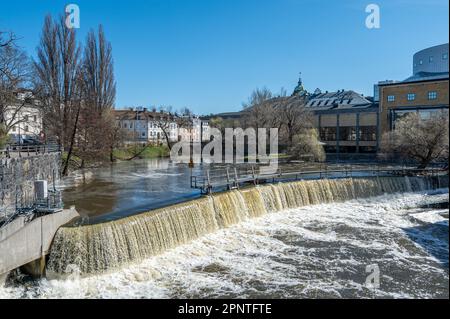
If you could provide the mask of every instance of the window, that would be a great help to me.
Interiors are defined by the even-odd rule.
[[[28,132],[29,131],[29,127],[27,126],[25,126],[25,132]]]
[[[394,102],[395,100],[395,95],[388,95],[387,97],[387,101],[390,102]]]
[[[416,97],[416,94],[414,93],[408,93],[407,96],[407,100],[410,101],[414,101]]]
[[[340,127],[339,130],[339,140],[344,141],[356,141],[356,128],[354,127]]]
[[[437,92],[435,91],[429,91],[428,94],[428,98],[429,100],[433,100],[437,99]]]
[[[443,53],[442,58],[443,60],[447,60],[448,58],[448,53]]]
[[[142,132],[142,137],[145,137],[145,132]]]
[[[28,115],[25,115],[24,117],[24,121],[28,122]]]
[[[335,141],[336,139],[336,127],[321,127],[320,130],[320,139],[324,141]]]
[[[35,114],[33,117],[33,121],[36,122],[37,122],[37,117]]]
[[[423,60],[421,60],[423,59],[419,60],[419,65],[422,65],[423,64]]]
[[[377,130],[376,126],[361,126],[359,130],[360,140],[363,141],[376,141],[376,134]]]
[[[432,63],[433,61],[433,56],[430,56],[429,59],[429,63]]]
[[[13,132],[16,132],[16,126],[13,126],[12,129]]]

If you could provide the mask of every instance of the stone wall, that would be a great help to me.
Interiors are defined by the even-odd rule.
[[[58,181],[60,173],[60,153],[49,153],[47,154],[33,155],[21,157],[4,158],[0,158],[0,219],[11,212],[15,211],[16,201],[19,207],[25,207],[30,205],[34,200],[34,180],[48,180],[49,189],[53,184],[54,177]]]

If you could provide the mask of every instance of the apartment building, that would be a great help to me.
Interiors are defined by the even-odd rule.
[[[12,143],[19,143],[26,139],[30,139],[39,140],[43,138],[43,122],[42,113],[38,102],[30,91],[24,91],[17,93],[15,102],[5,108],[2,109],[2,114],[0,114],[1,122],[5,123],[10,128],[8,134]]]

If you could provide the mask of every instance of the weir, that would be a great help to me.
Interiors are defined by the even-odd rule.
[[[423,191],[431,189],[448,187],[448,176],[420,177],[405,177],[385,177],[308,180],[260,186],[214,194],[187,202],[104,223],[74,227],[63,227],[58,230],[54,239],[47,265],[47,276],[54,277],[69,275],[75,272],[81,275],[95,274],[118,268],[124,265],[137,262],[193,240],[222,228],[256,217],[290,208],[376,196],[386,193]]]

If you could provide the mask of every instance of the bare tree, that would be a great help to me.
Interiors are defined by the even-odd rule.
[[[448,127],[449,123],[448,110],[434,113],[429,119],[422,119],[418,113],[411,113],[395,122],[395,129],[383,135],[381,145],[381,151],[386,156],[392,155],[399,156],[405,159],[411,159],[417,161],[419,170],[427,167],[429,163],[435,160],[444,160],[448,163],[449,145],[449,132]]]
[[[171,126],[172,125],[176,124],[176,117],[172,112],[172,108],[169,106],[160,106],[159,112],[153,112],[150,116],[152,121],[161,131],[164,139],[165,139],[167,147],[171,150],[172,146],[172,142],[170,138],[170,134]]]
[[[17,39],[17,38],[13,32],[8,32],[0,31],[0,47],[5,47],[14,44]]]
[[[312,128],[313,126],[313,114],[305,107],[308,101],[306,96],[289,96],[291,97],[279,98],[275,107],[276,118],[279,118],[280,128],[284,129],[286,134],[287,144],[292,147],[294,136]]]
[[[120,131],[114,129],[115,121],[111,120],[110,111],[114,106],[116,91],[116,86],[113,67],[112,48],[110,43],[106,40],[101,24],[98,29],[98,37],[92,29],[87,36],[84,52],[81,70],[81,75],[82,81],[81,90],[83,98],[83,106],[81,114],[80,131],[78,140],[78,151],[83,160],[94,160],[103,158],[105,153],[113,151],[115,142],[110,138],[112,134],[116,135]],[[114,155],[111,152],[108,156],[112,159]]]
[[[37,60],[33,62],[35,71],[34,82],[35,90],[38,95],[43,107],[44,113],[44,125],[45,129],[49,135],[56,137],[59,143],[68,153],[63,168],[63,174],[67,173],[68,165],[73,150],[81,109],[81,98],[80,85],[81,81],[80,72],[80,49],[76,41],[75,29],[70,29],[65,26],[65,20],[62,15],[57,21],[53,21],[51,16],[47,16],[44,23],[40,43],[37,49]]]
[[[6,41],[3,41],[0,47],[0,123],[4,128],[5,134],[7,134],[12,128],[25,120],[20,115],[27,102],[30,102],[28,98],[18,98],[18,93],[28,86],[29,78],[29,61],[24,51],[16,47],[13,36]]]
[[[263,127],[268,127],[272,121],[274,117],[273,103],[271,101],[273,95],[269,89],[265,88],[260,89],[258,88],[254,90],[249,98],[247,103],[243,103],[243,119],[245,126],[254,128],[256,130]]]

